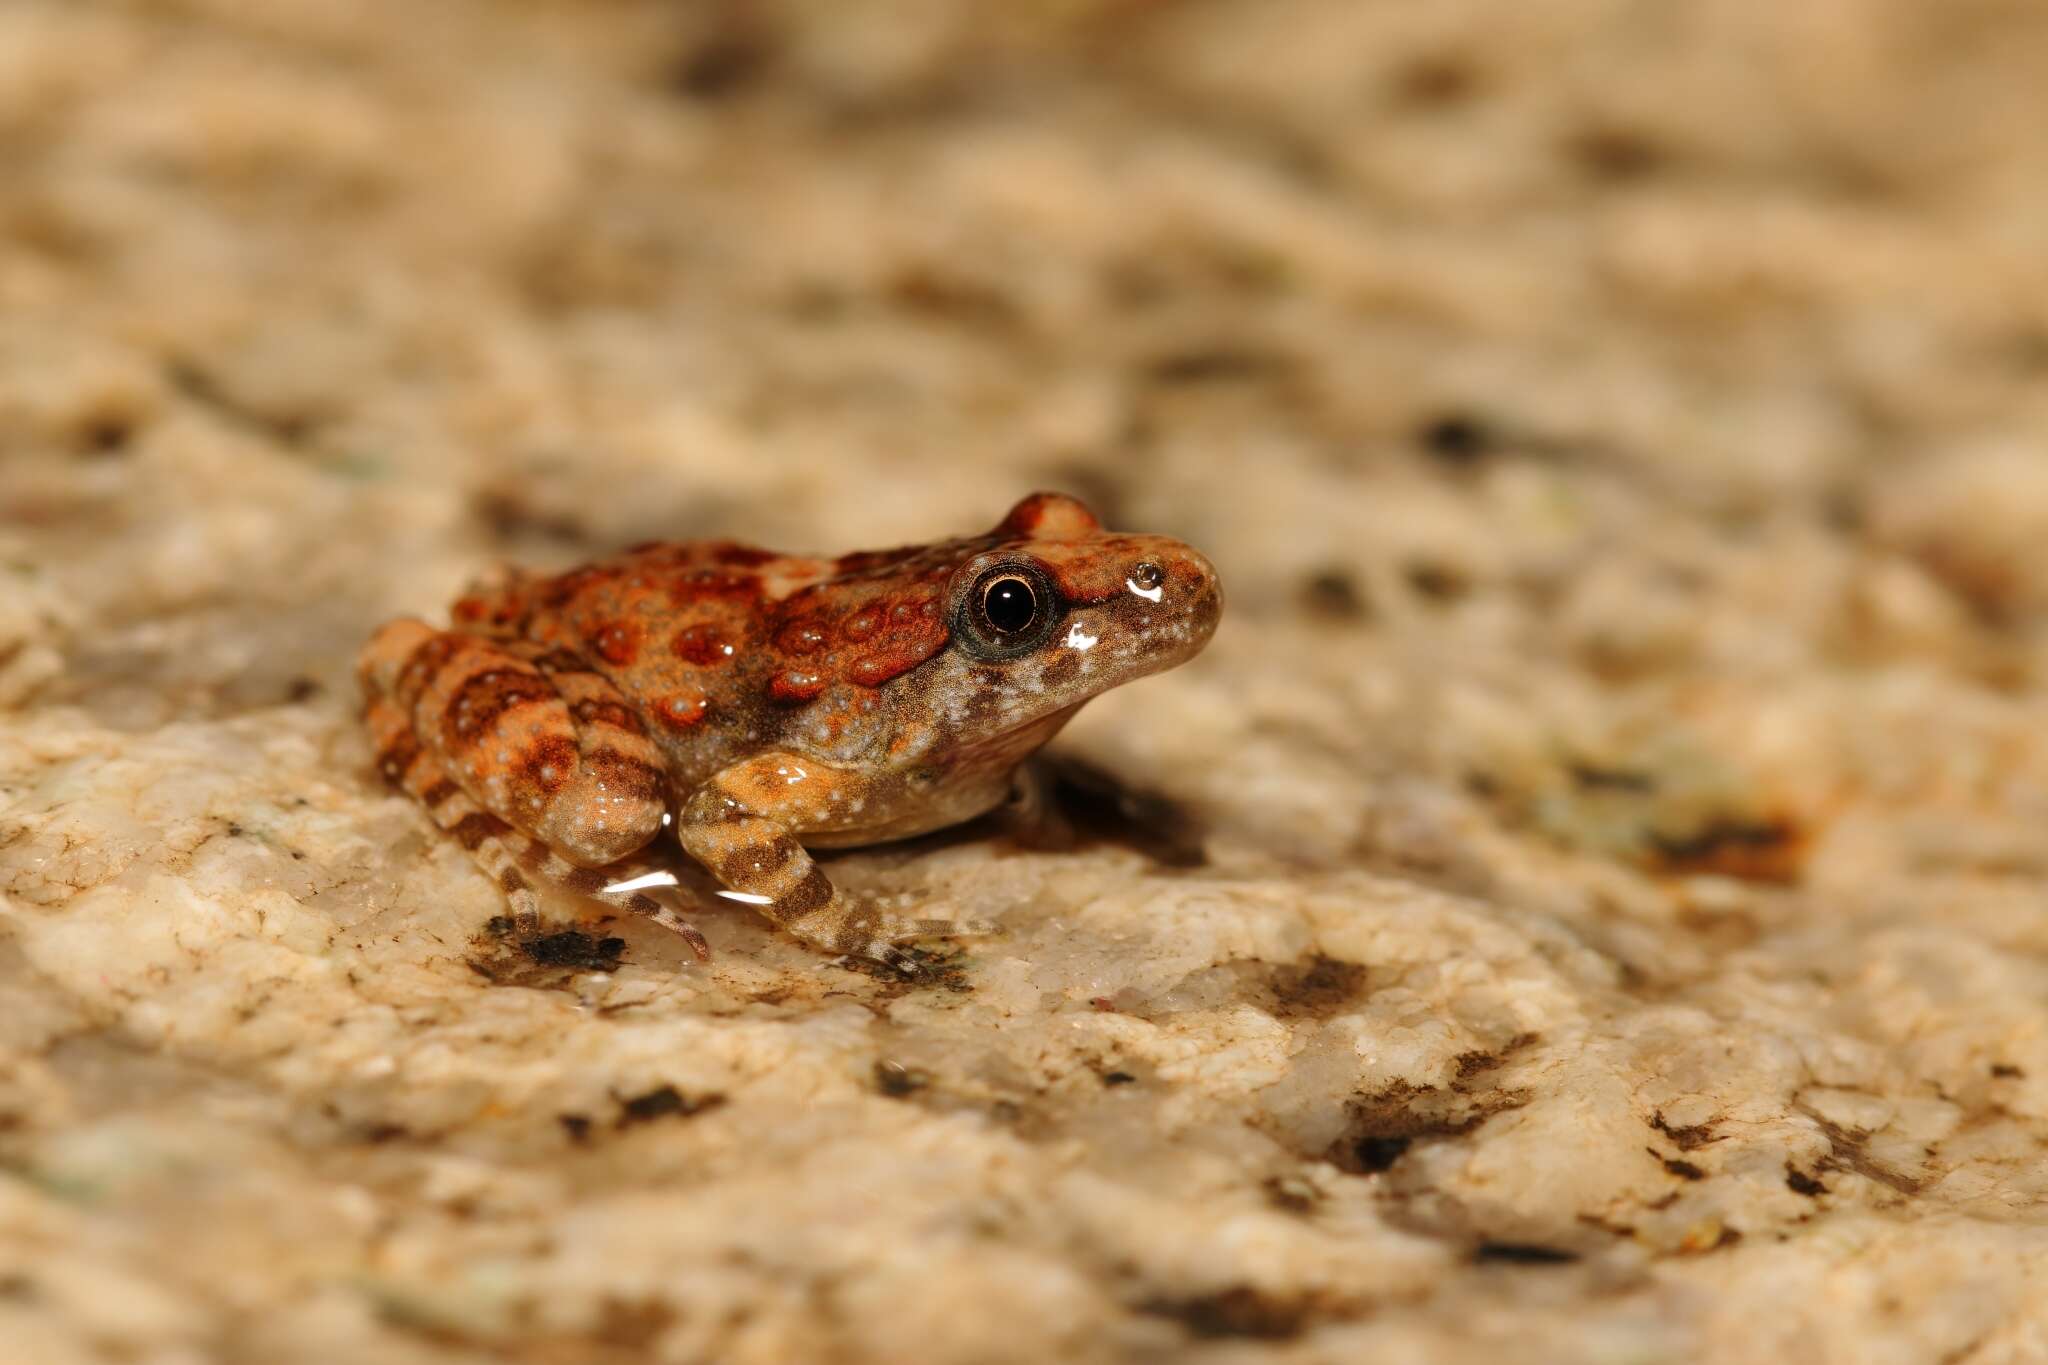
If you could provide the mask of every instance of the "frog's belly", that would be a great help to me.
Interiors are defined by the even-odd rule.
[[[800,843],[815,848],[851,847],[915,837],[967,821],[1002,804],[1009,796],[1017,767],[1058,732],[1080,705],[1076,703],[1009,732],[998,733],[970,744],[950,745],[945,763],[882,771],[853,781],[836,805],[836,818],[820,828],[796,832]]]
[[[852,812],[843,826],[799,833],[799,842],[807,847],[825,849],[853,847],[911,838],[965,822],[1001,805],[1009,794],[1009,782],[1006,774],[1002,781],[920,794],[916,801],[877,810]]]

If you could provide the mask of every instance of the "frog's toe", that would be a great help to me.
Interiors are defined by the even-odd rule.
[[[923,975],[925,968],[922,959],[913,952],[889,943],[877,942],[868,946],[859,956],[877,963],[906,978],[916,978]]]
[[[890,936],[891,940],[898,943],[930,938],[958,938],[991,936],[998,932],[999,926],[992,920],[977,918],[950,920],[926,918],[902,921]]]

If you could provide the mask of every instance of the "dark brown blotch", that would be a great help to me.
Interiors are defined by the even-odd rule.
[[[1303,580],[1297,592],[1297,602],[1307,614],[1331,622],[1355,623],[1367,619],[1371,613],[1367,599],[1356,578],[1345,568],[1332,566],[1317,571]]]
[[[603,868],[590,868],[572,867],[562,871],[550,873],[551,879],[567,890],[580,895],[593,896],[602,891],[614,878],[615,874]]]
[[[410,711],[431,682],[446,666],[449,661],[465,644],[461,636],[443,633],[430,636],[414,649],[401,669],[393,689],[393,698],[402,709]]]
[[[1474,1247],[1473,1260],[1480,1264],[1551,1265],[1569,1264],[1580,1259],[1580,1253],[1569,1249],[1526,1243],[1487,1241]]]
[[[556,648],[532,658],[533,666],[551,676],[567,673],[587,673],[595,671],[584,657],[571,650]]]
[[[778,918],[785,923],[817,910],[828,904],[833,899],[833,889],[830,881],[820,868],[813,866],[801,882],[771,907]],[[854,927],[864,934],[870,934],[873,926],[873,916],[871,911],[864,926],[857,915],[852,922]],[[863,937],[860,941],[842,950],[853,951],[865,946],[869,938]]]
[[[1277,1017],[1315,1019],[1332,1017],[1358,1001],[1365,993],[1368,972],[1363,965],[1317,954],[1303,961],[1274,968],[1269,981]]]
[[[1788,1165],[1786,1169],[1786,1186],[1796,1193],[1809,1198],[1815,1198],[1827,1192],[1827,1187],[1820,1179]]]
[[[608,748],[599,748],[584,756],[582,762],[593,778],[601,784],[609,797],[644,801],[658,799],[662,791],[663,772],[653,765]]]
[[[418,739],[409,728],[398,732],[379,753],[376,760],[377,769],[388,780],[394,783],[400,781],[420,755],[420,745]]]
[[[1682,874],[1709,874],[1756,882],[1790,884],[1800,880],[1807,842],[1801,829],[1788,819],[1723,817],[1708,821],[1703,827],[1681,834],[1654,832],[1649,837],[1652,866],[1661,871]]]
[[[522,752],[518,772],[519,781],[528,788],[551,796],[566,787],[576,774],[580,758],[576,744],[565,735],[546,735],[534,738]]]
[[[464,816],[450,831],[466,850],[476,851],[486,840],[502,836],[511,828],[501,819],[485,812],[477,811]]]
[[[1138,1312],[1179,1322],[1196,1339],[1240,1339],[1278,1341],[1299,1337],[1316,1316],[1345,1316],[1335,1305],[1320,1305],[1312,1295],[1264,1292],[1249,1285],[1239,1285],[1218,1291],[1187,1296],[1158,1296],[1136,1304]]]
[[[719,878],[729,886],[743,886],[753,879],[775,876],[788,864],[796,852],[796,843],[786,838],[777,839],[736,849],[720,858]]]
[[[717,545],[710,556],[719,564],[736,568],[758,568],[782,557],[774,552],[734,542],[725,542]]]
[[[645,734],[645,726],[638,714],[621,702],[596,698],[587,698],[574,704],[571,709],[572,718],[580,725],[608,725],[637,736]]]
[[[471,744],[494,728],[503,715],[516,707],[554,700],[558,695],[552,685],[535,672],[525,668],[495,668],[480,672],[465,680],[448,702],[444,715],[444,732],[451,748],[458,748]]]
[[[1688,1181],[1696,1181],[1704,1178],[1707,1172],[1695,1163],[1679,1158],[1665,1157],[1653,1148],[1645,1147],[1646,1152],[1659,1161],[1668,1173]]]
[[[1653,1114],[1650,1125],[1656,1131],[1666,1136],[1682,1151],[1691,1151],[1716,1140],[1712,1124],[1684,1125],[1672,1125],[1660,1111]]]
[[[688,1096],[669,1085],[663,1085],[639,1095],[620,1100],[620,1113],[614,1126],[621,1129],[667,1117],[687,1118],[720,1106],[726,1102],[726,1097],[716,1092],[700,1096]]]
[[[558,967],[584,971],[611,972],[618,968],[625,945],[623,939],[614,936],[601,938],[574,929],[557,931],[537,937],[521,945],[522,952],[535,964],[545,967]]]

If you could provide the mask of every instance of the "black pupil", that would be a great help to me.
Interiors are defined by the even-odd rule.
[[[1036,614],[1037,602],[1031,585],[1021,577],[1005,576],[988,585],[983,594],[982,613],[989,626],[998,633],[1012,635],[1022,632],[1031,625]]]

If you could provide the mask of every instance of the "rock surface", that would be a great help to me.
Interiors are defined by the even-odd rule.
[[[0,1336],[23,1361],[193,1362],[1836,1361],[2001,1365],[2048,1356],[2048,137],[2048,15],[2023,0],[1395,5],[1350,0],[646,3],[0,0],[0,1252]],[[488,939],[494,888],[370,771],[348,674],[356,644],[389,614],[434,611],[494,559],[558,565],[634,539],[721,533],[800,550],[886,546],[980,525],[1043,484],[1089,496],[1114,524],[1180,534],[1220,563],[1232,606],[1205,657],[1093,705],[1067,734],[1075,846],[1033,849],[985,829],[835,859],[857,888],[1001,920],[909,982],[828,966],[735,910],[703,909],[711,967],[637,922],[592,923],[525,959]]]

